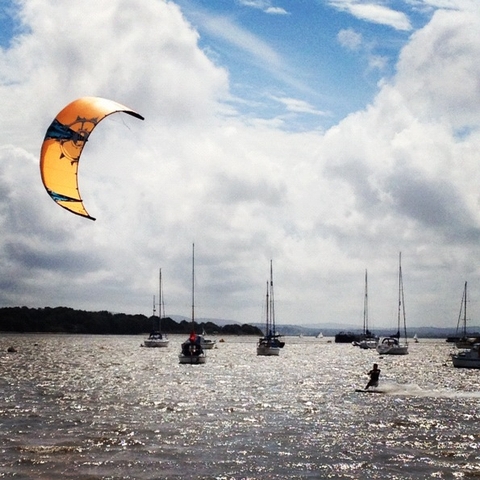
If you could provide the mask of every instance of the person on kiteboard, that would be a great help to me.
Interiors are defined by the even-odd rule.
[[[369,387],[377,387],[381,370],[378,368],[378,364],[374,363],[373,368],[368,374],[370,377],[370,379],[365,388],[366,391]]]

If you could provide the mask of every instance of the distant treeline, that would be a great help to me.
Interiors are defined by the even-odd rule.
[[[8,307],[0,309],[0,331],[25,333],[32,332],[83,334],[102,334],[129,335],[142,334],[158,329],[158,317],[147,317],[143,315],[131,315],[120,313],[113,313],[106,311],[92,312],[63,307],[49,308]],[[221,327],[211,322],[195,323],[196,334],[204,331],[210,335],[214,333],[229,335],[263,335],[262,331],[257,327],[246,324],[242,325],[234,324]],[[163,333],[180,334],[188,334],[191,330],[191,322],[184,320],[178,323],[168,317],[161,320],[161,329]]]

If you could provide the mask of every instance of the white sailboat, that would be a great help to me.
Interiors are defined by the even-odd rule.
[[[206,364],[206,355],[201,343],[201,339],[195,332],[195,296],[194,265],[194,243],[192,246],[192,302],[191,325],[191,332],[189,338],[181,346],[181,351],[179,355],[179,364]]]
[[[471,348],[464,350],[452,355],[452,360],[453,366],[457,368],[461,368],[480,369],[480,344],[477,343],[471,346]]]
[[[480,346],[479,339],[474,335],[467,337],[467,282],[465,282],[460,311],[457,324],[457,335],[460,327],[460,322],[462,322],[462,336],[457,339],[456,343],[456,347],[460,349],[464,349],[452,355],[452,362],[454,367],[459,368],[463,368],[480,369]]]
[[[266,304],[265,318],[266,320],[266,327],[265,336],[259,339],[257,346],[257,355],[264,356],[279,356],[280,350],[286,344],[280,340],[280,335],[276,332],[274,303],[273,280],[273,270],[272,261],[270,261],[270,282],[267,281]]]
[[[153,298],[153,317],[155,317],[155,322],[156,324],[153,329],[149,336],[144,342],[145,347],[155,348],[164,347],[168,347],[169,341],[166,334],[162,333],[161,325],[162,315],[165,319],[165,314],[163,297],[162,280],[162,273],[160,267],[159,272],[159,314],[156,318],[156,310],[155,295]]]
[[[216,348],[216,345],[217,341],[213,339],[207,338],[207,335],[204,328],[201,335],[198,335],[199,338],[203,349],[211,349]]]
[[[458,320],[457,322],[456,335],[455,334],[456,339],[455,343],[457,348],[471,348],[475,344],[479,343],[480,339],[477,333],[472,333],[468,336],[467,329],[467,283],[465,280],[464,288],[460,310]]]
[[[362,349],[376,349],[378,344],[379,340],[378,336],[374,335],[369,329],[368,320],[368,281],[367,270],[365,270],[365,288],[364,301],[363,324],[363,332],[358,342],[358,346]]]
[[[379,354],[383,355],[387,354],[392,355],[404,355],[408,354],[408,343],[406,325],[406,320],[404,298],[403,280],[402,276],[401,259],[401,251],[399,257],[399,278],[398,282],[399,286],[398,298],[397,332],[396,334],[383,339],[381,344],[376,347]],[[401,318],[403,318],[404,342],[401,344],[401,335],[400,331],[401,327]]]

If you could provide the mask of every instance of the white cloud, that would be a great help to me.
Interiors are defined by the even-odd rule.
[[[288,62],[270,44],[261,37],[244,28],[227,16],[222,16],[214,15],[200,11],[195,11],[194,16],[196,21],[202,26],[202,30],[206,31],[212,36],[235,47],[239,51],[247,54],[248,60],[246,63],[253,65],[253,72],[260,71],[268,72],[268,74],[289,86],[311,95],[319,95],[311,87],[305,79],[299,76],[297,71],[289,66]]]
[[[11,49],[0,51],[0,223],[0,267],[3,273],[0,288],[0,304],[39,306],[62,304],[78,308],[150,313],[151,295],[156,292],[158,267],[162,267],[168,313],[189,314],[191,241],[197,245],[198,316],[223,317],[245,322],[259,320],[269,258],[274,260],[279,323],[361,322],[364,267],[368,267],[373,326],[390,325],[396,304],[396,266],[398,251],[402,249],[407,313],[413,324],[439,324],[454,327],[458,300],[452,296],[468,277],[472,292],[480,289],[478,246],[480,229],[478,152],[480,148],[478,67],[480,14],[470,11],[438,11],[426,27],[413,35],[400,57],[395,78],[380,85],[378,95],[366,110],[355,112],[326,132],[285,132],[274,122],[244,121],[232,112],[226,117],[222,100],[229,97],[228,72],[214,65],[198,46],[198,36],[173,3],[111,0],[105,8],[92,0],[60,6],[53,0],[22,3],[22,17],[29,30]],[[92,223],[58,208],[43,190],[38,169],[38,154],[45,130],[56,113],[71,99],[88,94],[108,97],[130,106],[145,116],[145,123],[118,113],[104,120],[92,134],[81,161],[79,183],[87,207],[98,220]],[[276,99],[290,111],[320,115],[320,111],[305,100],[279,94]],[[254,50],[258,43],[233,31],[231,40]],[[273,64],[282,62],[268,48],[258,55]],[[228,24],[217,25],[225,36]],[[425,302],[435,292],[436,302]]]
[[[358,50],[362,43],[362,36],[361,34],[350,28],[348,29],[344,29],[340,30],[337,36],[339,42],[343,46],[351,50]]]
[[[384,70],[386,67],[388,63],[388,59],[384,56],[370,54],[368,57],[368,64],[371,69]]]
[[[280,56],[268,44],[258,37],[237,25],[226,17],[199,15],[201,17],[202,25],[212,34],[225,40],[239,48],[248,52],[252,57],[256,58],[271,68],[277,69],[281,67],[283,62]]]
[[[284,105],[289,112],[304,113],[315,115],[327,115],[326,113],[315,108],[307,102],[303,100],[285,97],[272,97],[277,101]]]
[[[265,9],[265,13],[272,14],[274,14],[285,15],[289,13],[284,9],[280,7],[269,7]]]
[[[380,55],[376,55],[372,53],[373,47],[369,44],[364,43],[362,35],[353,29],[349,28],[340,30],[337,36],[339,43],[345,48],[354,52],[358,52],[366,55],[369,69],[373,69],[382,71],[388,66],[388,58]]]
[[[478,25],[478,13],[455,11],[437,11],[430,24],[415,34],[413,40],[402,52],[399,63],[398,85],[402,94],[411,104],[416,114],[423,120],[429,121],[440,118],[457,128],[462,128],[471,124],[477,125],[479,117],[477,105],[480,99],[480,66],[476,60],[480,54],[480,46],[476,36],[476,29]]]
[[[284,8],[272,5],[271,1],[267,0],[237,0],[239,4],[244,6],[253,8],[261,10],[266,13],[271,14],[277,14],[284,15],[288,13]]]
[[[357,18],[374,23],[389,26],[397,30],[404,30],[408,31],[412,29],[411,23],[405,13],[389,8],[382,4],[376,3],[362,3],[357,0],[329,0],[329,3],[336,8],[348,12]]]
[[[422,7],[423,5],[440,9],[460,9],[464,10],[469,9],[476,9],[478,6],[475,0],[418,0],[416,1],[410,0],[414,5],[417,4]]]

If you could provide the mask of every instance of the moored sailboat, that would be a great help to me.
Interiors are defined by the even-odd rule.
[[[404,355],[408,354],[408,343],[406,325],[406,321],[404,297],[403,281],[401,263],[401,251],[399,257],[398,294],[398,303],[397,326],[397,333],[383,339],[381,344],[377,346],[378,353],[382,355],[386,354],[393,355]],[[404,340],[402,344],[401,340],[401,318],[403,318],[403,322]]]
[[[453,366],[457,368],[461,368],[480,369],[480,344],[477,343],[471,346],[471,348],[464,350],[452,355],[452,360]]]
[[[270,261],[270,282],[267,281],[267,283],[265,317],[265,336],[259,339],[257,346],[257,355],[264,356],[279,356],[280,350],[286,343],[280,340],[280,335],[276,332],[274,300],[273,281],[273,270],[272,261]]]
[[[368,319],[368,281],[367,270],[365,270],[365,288],[364,301],[363,324],[363,332],[357,344],[360,348],[365,349],[375,349],[377,346],[379,341],[379,337],[375,335],[369,330]]]
[[[206,355],[202,346],[200,337],[195,332],[195,292],[194,283],[195,285],[194,276],[194,243],[192,246],[192,300],[191,323],[191,332],[189,338],[181,346],[181,351],[179,355],[179,364],[206,364]]]
[[[456,348],[465,348],[467,349],[480,342],[480,339],[477,334],[473,334],[468,335],[467,330],[467,281],[465,281],[461,304],[460,310],[457,323],[456,333],[455,337],[457,337],[455,342]]]
[[[166,335],[162,333],[161,325],[162,317],[165,318],[165,314],[163,297],[162,280],[162,273],[160,268],[159,271],[159,301],[158,305],[159,307],[158,318],[156,315],[156,310],[155,295],[153,298],[153,316],[155,325],[152,331],[149,336],[144,342],[145,347],[155,348],[164,347],[168,347],[169,341]]]
[[[204,328],[201,335],[197,335],[200,339],[201,346],[205,349],[212,349],[216,347],[216,345],[217,341],[213,339],[207,338],[207,335]]]
[[[455,343],[458,349],[463,349],[452,355],[452,362],[454,367],[461,368],[480,369],[480,339],[475,335],[467,335],[467,282],[465,281],[460,311],[458,319],[456,336],[458,337]],[[461,336],[459,336],[460,323],[462,323],[462,329]]]

